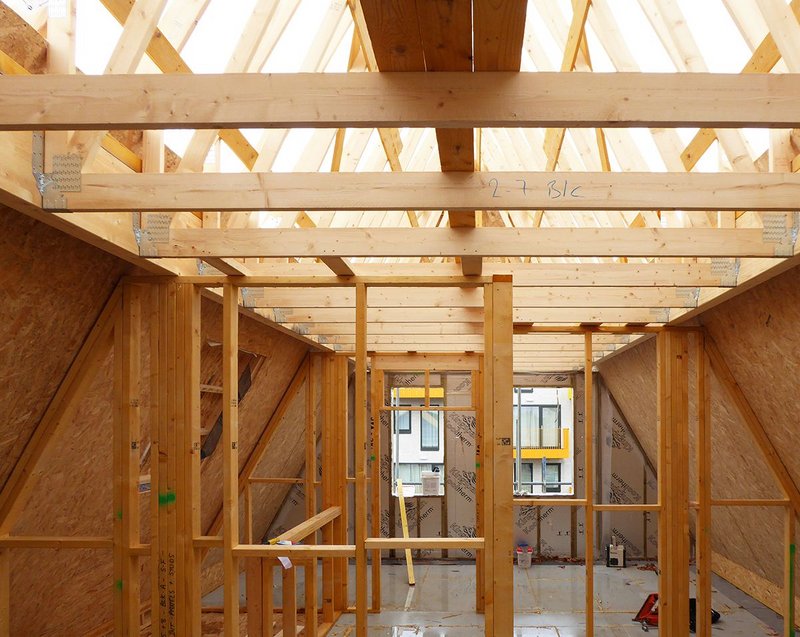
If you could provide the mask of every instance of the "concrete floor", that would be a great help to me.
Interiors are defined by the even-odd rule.
[[[474,613],[475,583],[473,565],[419,565],[415,566],[416,587],[407,586],[405,566],[385,566],[383,573],[383,612],[369,616],[369,635],[392,637],[479,637],[483,631],[483,616]],[[529,569],[515,569],[515,637],[579,637],[585,635],[584,608],[584,569],[582,565],[534,565]],[[640,570],[633,566],[623,569],[611,569],[598,565],[595,570],[595,598],[597,602],[595,617],[596,635],[606,637],[643,636],[642,628],[632,620],[648,593],[657,591],[657,576],[654,572]],[[776,636],[777,632],[715,588],[712,606],[722,614],[722,619],[714,628],[714,632],[723,631],[725,636],[746,637]],[[353,633],[354,615],[343,615],[330,635],[334,637],[347,637]]]
[[[405,565],[384,565],[382,583],[383,611],[369,616],[369,637],[479,637],[483,632],[483,616],[475,613],[475,564],[419,564],[415,565],[416,586],[408,587]],[[524,569],[515,568],[515,637],[580,637],[585,635],[584,608],[584,566],[548,564]],[[642,628],[632,620],[649,592],[657,592],[657,574],[648,570],[640,570],[634,565],[624,569],[610,569],[598,564],[595,569],[595,634],[604,637],[643,636]],[[713,607],[723,615],[721,621],[714,626],[714,632],[730,637],[757,637],[778,635],[781,625],[778,617],[726,583],[719,580],[714,587]],[[331,637],[350,637],[354,632],[354,614],[344,614],[330,633]],[[203,599],[206,605],[221,604],[221,589]],[[275,569],[275,604],[280,605],[280,573]],[[302,568],[298,573],[298,607],[303,605]],[[350,598],[354,604],[354,567],[351,566]]]

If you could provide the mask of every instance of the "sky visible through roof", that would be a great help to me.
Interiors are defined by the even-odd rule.
[[[669,72],[689,69],[723,73],[740,73],[753,49],[768,30],[750,0],[594,0],[586,26],[586,36],[594,72],[632,71]],[[324,70],[328,72],[346,72],[353,31],[352,21],[345,0],[301,0],[261,71],[275,73],[299,72],[328,11],[339,10],[347,27],[336,32],[340,39]],[[212,0],[180,54],[194,73],[223,73],[257,0]],[[560,68],[566,34],[572,14],[572,0],[530,0],[522,62],[522,71],[552,71]],[[77,0],[77,66],[83,73],[102,74],[123,29],[98,0]],[[542,170],[544,131],[483,131],[483,168],[491,170]],[[649,129],[630,129],[627,133],[635,143],[635,149],[614,140],[615,131],[609,135],[609,151],[612,170],[639,170],[664,171],[669,169]],[[686,20],[669,26],[699,49],[699,59],[680,59],[678,69],[655,29],[651,17],[662,6],[675,6]],[[438,170],[438,157],[433,130],[418,133],[407,129],[399,131],[405,146],[400,158],[405,170]],[[298,129],[290,131],[271,167],[271,171],[292,171],[303,165],[304,155],[315,131]],[[390,170],[375,130],[366,143],[349,141],[344,154],[363,147],[362,154],[344,163],[356,170]],[[597,170],[597,148],[589,148],[568,132],[560,168],[576,170]],[[227,146],[216,143],[207,162],[227,173],[247,170]],[[700,171],[731,170],[716,141],[694,169]],[[7,0],[8,4],[28,20],[48,9],[46,0]],[[757,158],[768,148],[767,130],[744,130],[751,160]],[[165,132],[166,145],[182,155],[194,131],[178,130]],[[329,170],[333,149],[333,130],[329,140],[317,138],[316,144],[328,142],[327,152],[318,169]],[[263,130],[244,130],[244,135],[257,150],[260,146]],[[684,146],[694,137],[695,129],[680,129],[676,132]],[[158,72],[154,64],[145,58],[138,72]],[[726,5],[747,22],[739,30]],[[162,17],[161,28],[173,2],[179,0],[170,0]],[[622,156],[633,151],[639,156],[635,158]],[[348,139],[358,135],[348,130]],[[50,0],[53,8],[60,0]]]

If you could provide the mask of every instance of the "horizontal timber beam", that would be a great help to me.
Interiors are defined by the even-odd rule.
[[[556,264],[483,262],[483,277],[463,278],[460,265],[455,263],[396,263],[390,264],[350,263],[356,277],[346,278],[332,277],[327,266],[317,263],[269,263],[247,264],[253,276],[237,278],[235,283],[242,287],[269,286],[330,287],[355,285],[355,279],[373,286],[430,285],[452,285],[460,281],[479,281],[480,286],[494,274],[512,274],[515,288],[530,286],[562,286],[701,287],[730,287],[736,284],[736,263],[732,260],[728,262],[656,263],[560,263]],[[225,276],[199,276],[180,279],[213,286],[220,286],[229,281]]]
[[[484,549],[484,538],[476,538],[454,537],[443,538],[439,537],[433,538],[381,538],[366,538],[366,549],[380,549],[384,550],[393,549],[428,549],[432,550],[443,549]]]
[[[316,173],[168,173],[82,174],[80,192],[63,192],[63,203],[53,204],[52,210],[80,212],[142,211],[290,211],[466,210],[672,210],[775,211],[794,210],[800,197],[800,173],[717,173],[505,172],[398,172]]]
[[[448,336],[424,334],[415,334],[411,325],[408,333],[401,335],[369,335],[367,343],[402,344],[420,343],[427,344],[454,342],[472,345],[483,344],[483,336],[476,334],[465,334]],[[583,352],[583,335],[540,334],[535,335],[514,335],[513,340],[515,347],[527,345],[540,345],[544,347],[561,347]],[[596,349],[612,348],[616,345],[628,343],[630,339],[626,335],[598,334],[592,339]],[[323,337],[320,342],[326,344],[355,344],[355,337],[351,334],[344,334],[339,336]]]
[[[422,323],[414,322],[413,317],[409,317],[409,323],[378,323],[369,325],[369,335],[397,335],[420,334],[435,335],[482,334],[483,322]],[[331,335],[354,334],[355,323],[317,322],[313,323],[298,323],[290,326],[301,334],[314,335]]]
[[[203,128],[262,128],[433,127],[446,128],[507,127],[690,127],[733,128],[750,127],[795,128],[800,122],[796,101],[800,86],[798,74],[612,73],[528,73],[506,72],[408,73],[161,75],[90,75],[0,76],[0,130],[41,130]]]
[[[166,242],[141,241],[142,256],[201,258],[209,256],[240,257],[275,257],[279,258],[339,256],[344,257],[451,257],[459,256],[512,257],[760,257],[791,256],[794,250],[794,237],[789,229],[779,238],[773,233],[765,234],[762,229],[653,228],[610,229],[606,228],[366,228],[262,229],[172,229]]]
[[[276,558],[280,556],[303,557],[317,557],[321,558],[334,557],[353,557],[355,553],[355,546],[351,545],[305,545],[301,544],[285,545],[255,545],[241,544],[233,547],[233,553],[240,557]]]
[[[662,323],[669,321],[669,308],[655,307],[604,308],[600,307],[555,307],[541,308],[514,308],[513,321],[520,323]],[[483,321],[483,308],[436,308],[426,307],[409,309],[397,308],[367,308],[367,319],[372,329],[372,324],[398,323],[405,325],[409,319],[409,313],[416,321],[431,323],[477,323]],[[273,310],[257,307],[256,312],[277,323],[338,323],[342,325],[338,333],[346,333],[355,323],[355,310],[351,308],[277,308]]]
[[[514,290],[514,307],[696,307],[699,294],[698,288],[631,288],[625,287],[597,289],[592,287],[522,287]],[[355,292],[349,288],[318,289],[290,288],[242,288],[243,303],[245,307],[342,308],[353,308],[355,304]],[[414,289],[410,288],[376,288],[370,290],[370,307],[377,308],[402,307],[483,307],[483,295],[480,289],[455,287]]]

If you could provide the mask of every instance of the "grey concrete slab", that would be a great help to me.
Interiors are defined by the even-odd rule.
[[[405,565],[384,565],[382,569],[382,613],[369,615],[369,637],[479,637],[483,632],[483,616],[475,612],[475,565],[470,563],[440,564],[417,563],[415,567],[416,586],[408,586]],[[578,565],[544,564],[525,569],[514,568],[515,624],[514,637],[585,637],[584,589],[584,566]],[[594,577],[596,635],[604,637],[626,637],[643,635],[641,628],[631,620],[649,593],[657,591],[657,573],[632,566],[625,569],[610,569],[597,564]],[[770,615],[762,606],[725,582],[715,580],[712,606],[722,614],[722,621],[714,627],[714,634],[727,637],[765,637],[778,635],[774,613]],[[348,637],[353,634],[354,614],[344,614],[331,632],[331,637]],[[281,572],[276,568],[274,572],[274,594],[276,607],[281,604]],[[303,569],[298,569],[298,606],[302,608],[304,599]],[[222,605],[221,589],[204,598],[205,605]],[[354,599],[355,568],[351,565],[349,596]],[[758,615],[772,620],[768,626]]]
[[[384,611],[369,616],[369,636],[404,637],[477,637],[483,633],[483,616],[474,612],[474,565],[417,565],[415,570],[417,577],[417,586],[408,588],[404,566],[386,566],[383,573]],[[516,608],[514,637],[585,637],[584,590],[584,567],[579,565],[534,565],[529,569],[515,569],[514,591]],[[631,621],[649,592],[657,592],[657,576],[653,571],[640,570],[634,566],[623,569],[611,569],[598,565],[595,569],[595,633],[607,637],[626,637],[642,635],[641,627]],[[713,604],[723,615],[721,622],[715,626],[714,632],[727,637],[759,637],[775,636],[776,632],[740,605],[715,589]],[[355,617],[349,614],[342,617],[332,631],[332,637],[346,637],[352,633]]]

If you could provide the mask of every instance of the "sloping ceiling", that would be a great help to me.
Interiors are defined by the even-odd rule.
[[[800,480],[797,420],[797,375],[800,370],[800,339],[795,328],[800,318],[800,268],[795,268],[702,314],[699,318],[720,349],[738,384],[742,389],[795,482]],[[783,580],[783,537],[782,512],[764,507],[714,507],[712,519],[712,542],[715,566],[719,572],[745,591],[776,609],[780,609],[780,590]],[[712,430],[712,492],[714,498],[780,498],[780,490],[736,409],[716,377],[712,373],[711,396]],[[652,338],[599,364],[600,372],[652,461],[656,460],[656,340]],[[691,375],[690,414],[694,409],[694,381]],[[692,486],[697,475],[694,464],[691,468]],[[689,439],[694,453],[695,430]]]
[[[0,400],[5,416],[0,424],[0,482],[4,484],[81,344],[121,275],[129,268],[124,262],[11,210],[0,210],[0,364]],[[112,428],[113,352],[109,352],[72,419],[65,423],[44,462],[36,469],[38,480],[12,532],[16,535],[110,536],[112,527]],[[11,564],[12,586],[12,634],[60,635],[85,633],[111,620],[113,589],[111,552],[106,550],[13,550]],[[244,464],[308,351],[308,344],[244,315],[240,325],[240,358],[253,368],[252,384],[240,404],[240,462]],[[268,460],[278,472],[288,468],[295,476],[303,460],[302,434],[305,417],[304,391],[299,393],[280,423],[282,434],[274,438]],[[213,386],[221,383],[221,305],[207,297],[202,305],[202,383]],[[221,452],[216,451],[202,462],[202,491],[203,521],[206,531],[221,506]],[[219,393],[202,393],[202,428],[210,431],[221,412]],[[284,495],[260,508],[254,529],[263,535]],[[222,584],[211,553],[203,569],[204,585],[208,591]],[[149,497],[143,497],[141,511],[143,542],[149,534]],[[147,450],[149,437],[148,409],[143,409],[142,449]],[[148,576],[148,559],[143,559],[143,583]],[[147,383],[143,384],[142,403],[148,404]],[[149,474],[149,462],[143,462],[142,475]],[[145,320],[143,341],[147,342],[147,324]],[[145,346],[144,372],[149,364]]]

